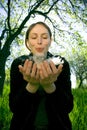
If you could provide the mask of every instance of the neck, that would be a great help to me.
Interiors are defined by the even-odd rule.
[[[33,59],[35,62],[36,63],[40,63],[46,59],[47,55],[48,54],[35,54],[37,55],[33,55]]]

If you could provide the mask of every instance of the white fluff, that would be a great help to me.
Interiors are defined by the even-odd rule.
[[[57,57],[53,57],[48,60],[50,60],[56,65],[63,64],[65,62],[61,59],[63,58],[60,58],[59,56]]]

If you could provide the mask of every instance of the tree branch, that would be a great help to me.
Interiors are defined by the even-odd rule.
[[[40,5],[40,3],[41,5],[44,0],[39,0],[39,1],[35,3],[35,4],[30,7],[32,8],[28,7],[30,8],[29,11],[32,12],[37,9]]]
[[[11,35],[11,31],[10,20],[10,0],[8,0],[8,4],[7,2],[8,8],[8,16],[7,21],[9,32],[10,36]]]
[[[1,6],[5,11],[7,14],[8,12],[5,8],[1,2],[0,0],[0,4]]]
[[[70,3],[72,7],[74,13],[76,14],[75,7],[71,0],[69,0]]]
[[[44,14],[47,14],[51,11],[54,6],[55,4],[56,6],[56,3],[60,0],[56,0],[55,3],[54,1],[52,5],[47,12]]]
[[[0,42],[4,37],[4,35],[7,30],[6,27],[2,32],[1,36],[0,37]]]

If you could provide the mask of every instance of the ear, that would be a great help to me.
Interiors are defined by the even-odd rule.
[[[31,50],[28,40],[25,40],[25,44],[27,48],[31,51]]]

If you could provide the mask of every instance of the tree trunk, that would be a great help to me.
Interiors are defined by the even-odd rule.
[[[3,92],[4,83],[5,79],[5,66],[7,58],[10,54],[9,48],[7,47],[4,51],[0,51],[0,96],[2,96]]]
[[[4,83],[5,79],[5,64],[2,64],[2,62],[0,62],[0,96],[2,96],[3,92]]]
[[[78,88],[82,88],[82,79],[80,79],[80,84],[79,82]]]

